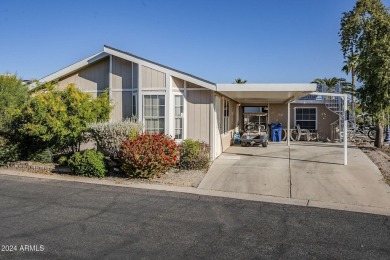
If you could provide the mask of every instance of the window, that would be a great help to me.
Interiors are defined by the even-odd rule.
[[[229,101],[225,99],[224,98],[224,103],[223,101],[224,107],[224,113],[223,128],[223,132],[225,133],[229,131]]]
[[[145,130],[149,133],[159,133],[161,134],[165,132],[165,95],[144,95],[144,112],[145,126]]]
[[[299,124],[302,129],[310,129],[315,130],[316,128],[317,113],[317,109],[315,108],[296,108],[295,111],[295,125]]]
[[[138,102],[137,101],[138,97],[136,93],[133,93],[132,98],[132,115],[134,116],[138,116],[137,105]]]
[[[174,106],[175,106],[174,110],[175,116],[175,139],[183,139],[183,128],[184,106],[184,100],[182,95],[175,95],[175,102]]]

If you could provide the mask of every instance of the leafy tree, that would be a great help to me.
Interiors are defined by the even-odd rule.
[[[241,78],[237,78],[236,80],[235,78],[235,83],[238,84],[244,84],[248,81],[246,80],[242,80]]]
[[[357,62],[358,57],[355,53],[351,53],[351,54],[346,56],[346,60],[344,61],[344,65],[342,69],[342,71],[346,73],[347,75],[351,72],[351,81],[350,86],[347,87],[344,92],[351,95],[351,109],[354,113],[355,111],[355,100],[356,94],[355,77],[355,73]],[[355,116],[354,114],[352,115]]]
[[[55,150],[76,152],[80,150],[80,144],[86,140],[84,133],[87,131],[89,123],[101,122],[109,120],[111,108],[107,90],[96,98],[93,98],[91,94],[82,92],[73,85],[69,85],[63,90],[57,90],[54,86],[49,84],[46,89],[36,93],[26,104],[21,111],[15,122],[18,126],[18,133],[33,146],[38,149],[54,148]]]
[[[6,74],[4,75],[0,75],[0,128],[2,131],[5,125],[11,118],[13,114],[15,114],[16,110],[23,105],[26,101],[28,97],[28,87],[24,84],[22,80],[15,75]]]
[[[346,79],[333,77],[331,78],[319,78],[315,79],[312,83],[318,83],[316,84],[326,85],[328,89],[328,92],[334,92],[335,87],[340,81],[343,87],[344,86],[347,84],[345,80]]]
[[[343,16],[341,20],[340,41],[342,51],[345,58],[354,54],[357,54],[356,71],[356,76],[358,81],[362,83],[362,87],[359,90],[359,96],[362,103],[373,116],[377,123],[377,134],[374,146],[383,147],[383,125],[385,121],[385,113],[389,110],[390,102],[390,18],[389,9],[385,7],[380,0],[357,0],[355,6],[351,11],[343,13]]]

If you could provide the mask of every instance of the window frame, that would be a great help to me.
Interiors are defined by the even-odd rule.
[[[132,93],[132,116],[134,117],[138,117],[138,93]]]
[[[185,100],[183,95],[179,94],[174,94],[173,97],[173,121],[174,119],[173,128],[173,135],[176,141],[177,140],[183,140],[185,139],[184,135],[185,135],[185,112]],[[181,138],[176,138],[176,130],[179,128],[176,128],[176,119],[181,119],[182,121],[181,134]],[[176,113],[176,108],[178,107],[182,107],[182,112],[180,116],[177,116]],[[178,106],[176,103],[176,97],[180,97],[180,99],[182,103]]]
[[[166,132],[167,126],[167,120],[169,120],[169,117],[167,117],[167,105],[166,103],[167,101],[165,93],[160,93],[154,92],[156,93],[142,93],[142,100],[143,104],[142,108],[143,116],[142,120],[144,127],[144,131],[147,132],[148,132],[148,130],[146,122],[147,119],[164,119],[163,134],[167,133]],[[145,110],[146,106],[145,97],[147,96],[157,96],[157,98],[160,96],[164,98],[164,107],[163,112],[164,110],[164,116],[159,116],[161,115],[155,116],[146,116]],[[158,106],[160,107],[163,106],[159,104]],[[150,105],[150,107],[153,107],[153,105]],[[157,110],[160,111],[160,109]]]
[[[224,98],[223,99],[223,104],[222,108],[223,112],[223,127],[222,132],[225,134],[229,132],[230,128],[230,101],[228,99]],[[224,128],[228,127],[227,128],[227,129]],[[226,103],[226,107],[225,105]]]
[[[299,121],[315,121],[315,129],[308,129],[310,130],[317,130],[318,128],[318,108],[316,107],[295,107],[294,110],[294,126],[296,126],[297,125],[297,109],[315,109],[315,120],[298,120]],[[301,125],[299,126],[303,129],[307,129],[307,128],[301,126]]]

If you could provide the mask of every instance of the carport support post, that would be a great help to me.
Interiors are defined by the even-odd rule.
[[[347,110],[347,96],[345,93],[344,98],[344,131],[344,165],[347,165],[348,161],[347,154],[347,129],[348,125]]]
[[[288,114],[287,112],[288,117],[287,122],[287,131],[286,135],[287,141],[287,145],[289,148],[290,144],[290,102],[287,103]]]
[[[313,92],[312,91],[311,95],[332,96],[330,97],[340,97],[342,98],[344,102],[343,107],[344,125],[344,165],[347,165],[348,161],[347,154],[347,147],[348,149],[347,140],[348,139],[347,132],[348,123],[347,112],[347,94],[331,93]]]

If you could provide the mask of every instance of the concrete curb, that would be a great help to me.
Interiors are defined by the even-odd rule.
[[[174,192],[193,194],[204,196],[220,197],[244,200],[290,205],[309,207],[328,209],[374,214],[390,216],[390,208],[382,208],[366,206],[346,204],[311,200],[279,197],[254,194],[228,192],[213,190],[209,190],[190,187],[171,186],[154,184],[132,183],[123,183],[113,180],[98,179],[85,177],[53,174],[43,174],[28,172],[23,172],[7,169],[0,169],[0,174],[3,175],[17,176],[42,179],[63,181],[112,186],[124,187]]]

